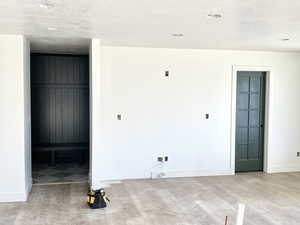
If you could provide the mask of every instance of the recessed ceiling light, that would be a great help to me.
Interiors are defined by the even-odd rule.
[[[284,41],[289,41],[291,39],[289,38],[282,38],[279,40]]]
[[[41,4],[39,5],[41,9],[42,8],[48,9],[48,5],[46,4]]]
[[[175,33],[173,34],[172,35],[172,36],[177,37],[183,37],[185,35],[181,33]]]
[[[208,14],[208,17],[216,19],[218,19],[222,18],[222,15],[220,14]]]
[[[54,7],[54,4],[51,3],[47,1],[43,3],[41,3],[39,4],[40,8],[49,9]]]
[[[58,29],[54,27],[48,27],[47,29],[50,31],[56,31]]]

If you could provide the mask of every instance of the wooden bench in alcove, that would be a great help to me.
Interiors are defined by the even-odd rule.
[[[79,144],[75,143],[77,144],[61,144],[49,145],[45,145],[35,146],[33,149],[34,152],[51,152],[51,161],[50,165],[54,166],[55,164],[56,166],[56,152],[61,151],[78,151],[82,152],[80,161],[83,162],[84,158],[84,154],[86,150],[87,152],[89,148],[89,145],[87,144]]]

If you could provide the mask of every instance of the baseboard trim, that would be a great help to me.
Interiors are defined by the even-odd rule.
[[[0,202],[23,202],[27,200],[28,194],[25,192],[21,193],[0,193]]]
[[[0,193],[0,201],[1,203],[16,202],[23,202],[27,201],[28,198],[31,191],[32,185],[32,179],[30,179],[30,180],[25,188],[25,191],[23,192],[12,192]]]
[[[160,171],[164,173],[164,176],[160,177],[162,179],[166,178],[187,177],[193,177],[214,176],[223,176],[234,175],[235,173],[232,169],[220,170],[211,170],[205,169],[205,170],[175,171]],[[122,183],[122,181],[127,180],[149,179],[151,180],[151,176],[133,176],[131,177],[122,177],[106,179],[94,179],[92,183],[92,187],[93,189],[106,188],[111,186],[111,184]],[[156,173],[152,172],[152,175]],[[153,176],[152,178],[155,179]]]
[[[211,176],[223,176],[234,175],[234,172],[230,169],[226,170],[200,170],[182,171],[165,171],[165,178],[169,178],[184,177],[194,177]]]
[[[269,173],[273,173],[288,172],[300,172],[300,165],[296,164],[293,164],[288,166],[280,164],[273,164],[275,165],[270,165],[267,172]]]
[[[94,190],[96,190],[102,188],[107,188],[109,187],[113,184],[118,184],[123,182],[120,180],[97,180],[96,178],[96,181],[92,182],[91,188]]]

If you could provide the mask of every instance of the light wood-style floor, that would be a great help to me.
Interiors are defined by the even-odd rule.
[[[225,216],[229,216],[229,225],[235,225],[237,207],[240,202],[246,204],[245,225],[300,225],[300,173],[265,174],[261,173],[245,173],[232,176],[162,179],[158,180],[133,180],[114,185],[106,190],[111,200],[110,206],[104,210],[90,210],[85,203],[85,195],[88,188],[87,184],[72,184],[41,186],[34,186],[27,203],[18,203],[0,204],[0,225],[7,225],[82,225],[159,225],[223,225]]]

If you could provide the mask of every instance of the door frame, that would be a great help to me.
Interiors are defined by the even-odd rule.
[[[93,97],[91,93],[92,87],[92,82],[91,63],[92,57],[90,52],[89,51],[86,55],[88,59],[88,63],[89,73],[88,72],[89,79],[88,88],[89,96],[88,94],[89,100],[89,159],[88,163],[89,165],[88,182],[90,182],[91,173],[92,155],[92,144],[91,146],[92,138],[92,126],[93,124],[91,123],[92,107],[91,102]],[[29,177],[30,175],[31,186],[29,189],[28,194],[31,192],[33,183],[32,170],[32,147],[33,149],[32,142],[32,103],[31,99],[32,95],[32,90],[31,79],[32,73],[31,75],[32,70],[31,66],[32,54],[50,55],[69,56],[70,56],[70,54],[66,54],[62,53],[63,54],[47,53],[34,53],[30,52],[28,57],[30,58],[29,65],[30,70],[29,73],[29,84],[30,82],[29,90],[30,94],[29,98],[30,104],[29,106],[30,110],[30,163],[30,172]],[[79,56],[77,55],[75,54],[75,56]],[[67,182],[65,183],[69,183],[71,182]],[[24,178],[27,179],[27,177]]]
[[[236,129],[236,106],[237,84],[237,80],[238,72],[243,71],[264,72],[266,73],[265,96],[265,108],[264,141],[264,146],[263,150],[264,152],[263,167],[263,171],[267,173],[269,172],[269,153],[268,149],[269,137],[269,131],[270,109],[269,111],[270,103],[270,88],[272,79],[272,67],[268,66],[246,66],[232,65],[232,78],[231,101],[231,124],[230,155],[230,167],[232,174],[235,174],[235,157],[236,151],[235,147]]]

